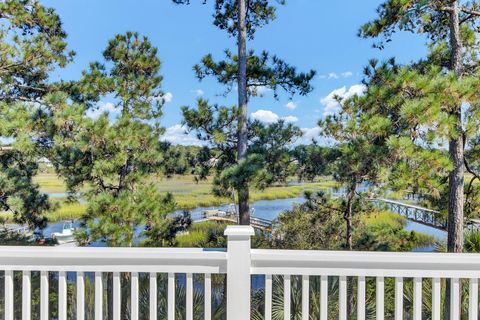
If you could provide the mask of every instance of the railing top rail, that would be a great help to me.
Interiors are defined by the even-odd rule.
[[[402,202],[392,200],[381,198],[373,198],[369,201],[378,201],[397,205],[414,209],[437,214],[441,212],[434,210],[422,207],[409,204]]]
[[[354,276],[369,276],[374,277],[378,276],[391,277],[424,277],[429,278],[436,277],[461,278],[480,277],[480,254],[419,253],[403,252],[399,253],[379,252],[331,251],[278,250],[269,250],[255,249],[251,251],[252,267],[252,274],[276,274],[309,275]]]
[[[226,273],[227,255],[223,249],[182,248],[126,248],[70,247],[27,247],[13,246],[11,247],[0,247],[0,266],[1,270],[66,271],[103,272],[166,272],[189,273]]]

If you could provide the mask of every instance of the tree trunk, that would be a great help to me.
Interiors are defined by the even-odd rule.
[[[464,151],[463,134],[461,114],[461,104],[451,112],[451,116],[455,119],[455,132],[451,135],[449,143],[449,154],[454,166],[449,175],[448,217],[448,240],[447,247],[449,252],[462,252],[463,248],[463,222],[464,200]],[[452,1],[450,24],[451,67],[451,71],[455,72],[458,79],[462,74],[462,64],[461,60],[462,42],[460,36],[460,26],[458,1]]]
[[[246,70],[247,66],[246,47],[246,0],[238,0],[238,81],[238,102],[239,106],[238,125],[238,134],[237,157],[238,161],[246,159],[247,151],[247,110],[248,97],[247,92],[247,85]],[[250,225],[249,194],[248,185],[238,187],[239,215],[239,223],[242,225]]]
[[[464,147],[462,123],[461,110],[461,105],[455,106],[450,114],[455,121],[455,132],[450,133],[449,150],[449,155],[453,164],[453,169],[449,174],[448,213],[448,233],[447,248],[448,252],[453,252],[457,253],[463,251],[464,194]],[[461,59],[462,49],[462,41],[460,35],[459,4],[458,0],[451,1],[450,22],[450,38],[451,60],[450,71],[454,72],[459,79],[462,75],[462,63]],[[444,319],[450,319],[450,302],[451,282],[448,278],[446,282],[445,306]]]

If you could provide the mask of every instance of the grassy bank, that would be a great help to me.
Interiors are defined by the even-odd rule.
[[[405,217],[391,212],[375,210],[364,214],[360,217],[359,226],[362,230],[356,230],[357,237],[365,236],[367,233],[369,239],[365,241],[359,241],[359,245],[365,245],[364,250],[396,249],[396,251],[409,251],[417,247],[424,247],[433,245],[435,240],[432,236],[419,232],[408,231],[404,230],[407,220]],[[222,233],[226,225],[215,222],[209,221],[192,224],[190,231],[176,235],[176,245],[180,247],[226,247],[226,240]],[[262,241],[262,236],[256,240]],[[365,234],[360,231],[368,231]]]
[[[171,178],[158,179],[155,183],[161,192],[169,192],[173,194],[179,210],[189,210],[198,207],[211,207],[232,202],[229,198],[216,197],[211,193],[212,184],[211,180],[201,181],[197,183],[192,176],[176,176]],[[325,179],[320,181],[311,183],[307,183],[300,185],[270,187],[263,190],[251,190],[251,201],[283,199],[298,197],[308,190],[317,191],[335,187],[335,182],[329,179]],[[82,216],[86,208],[86,204],[76,203],[66,203],[63,198],[51,197],[56,204],[57,209],[47,214],[49,221],[56,221],[72,219],[77,219]],[[62,181],[57,178],[55,174],[49,173],[45,173],[36,177],[35,180],[40,186],[41,191],[47,193],[55,194],[66,193],[66,188]]]
[[[377,231],[377,241],[382,241],[382,235],[387,238],[394,235],[403,242],[410,242],[414,243],[416,247],[427,247],[433,245],[436,241],[434,237],[430,235],[421,232],[409,231],[403,230],[409,220],[407,218],[396,213],[385,211],[375,211],[371,214],[362,215],[361,220],[366,227]]]

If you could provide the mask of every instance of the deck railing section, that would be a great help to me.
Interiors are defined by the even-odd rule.
[[[85,320],[85,286],[86,274],[94,273],[94,320],[104,319],[104,278],[109,273],[112,277],[113,320],[122,319],[122,275],[128,274],[130,285],[128,319],[139,320],[139,314],[148,314],[148,319],[157,320],[157,274],[168,274],[167,298],[168,308],[167,320],[174,320],[176,315],[175,274],[186,274],[185,314],[187,320],[198,318],[194,308],[195,274],[203,274],[202,291],[204,295],[202,312],[205,319],[212,320],[212,274],[226,274],[227,287],[226,310],[228,320],[243,320],[250,319],[252,293],[260,288],[251,288],[251,277],[259,275],[265,279],[261,289],[263,295],[262,316],[265,320],[278,319],[278,312],[274,312],[274,307],[278,307],[278,291],[274,291],[275,279],[281,278],[282,287],[281,294],[283,320],[291,319],[294,309],[292,294],[300,295],[300,313],[303,320],[311,319],[312,295],[318,298],[318,318],[322,320],[334,318],[345,320],[353,313],[356,320],[362,320],[373,316],[366,311],[373,305],[375,320],[385,319],[386,288],[393,289],[394,318],[420,320],[428,309],[430,319],[440,320],[445,293],[442,289],[446,278],[451,284],[449,304],[450,319],[478,319],[478,279],[480,275],[480,254],[345,252],[251,249],[250,239],[254,230],[248,226],[229,226],[225,232],[228,237],[228,250],[187,249],[175,248],[156,249],[144,248],[68,248],[36,247],[0,247],[0,270],[4,271],[5,319],[14,320],[14,311],[21,307],[22,320],[31,320],[32,297],[40,301],[40,320],[51,319],[49,292],[58,289],[58,320],[67,320],[68,303],[74,300],[77,320]],[[149,304],[139,304],[139,274],[149,274]],[[40,272],[40,286],[39,297],[32,296],[32,272]],[[406,315],[404,292],[407,280],[412,286],[411,307]],[[74,299],[66,299],[69,294],[67,282],[71,273],[75,273],[76,287]],[[14,274],[22,272],[21,286],[15,286]],[[58,286],[50,286],[49,280],[52,273],[56,275]],[[468,303],[467,310],[461,315],[461,301]],[[333,294],[330,285],[335,280],[337,290]],[[373,301],[367,299],[374,284]],[[422,290],[427,280],[431,291]],[[21,291],[21,304],[15,298]],[[320,285],[312,287],[313,280]],[[429,299],[425,299],[426,291],[430,295]],[[333,300],[337,307],[331,308]],[[139,309],[147,307],[149,311]]]
[[[58,320],[67,320],[67,273],[76,273],[76,320],[85,320],[85,281],[86,273],[94,273],[94,319],[99,320],[104,318],[104,277],[110,273],[113,279],[113,319],[117,320],[122,319],[121,274],[128,274],[131,286],[130,297],[130,319],[139,320],[139,273],[149,273],[149,319],[157,319],[157,274],[168,274],[168,319],[175,319],[175,274],[186,274],[186,318],[193,320],[193,274],[203,274],[205,299],[204,314],[208,320],[211,316],[211,274],[226,273],[227,267],[227,253],[223,250],[214,250],[171,248],[154,249],[140,248],[78,248],[44,247],[0,247],[0,270],[5,271],[4,306],[5,320],[14,320],[14,311],[18,308],[22,308],[22,320],[32,320],[32,272],[40,272],[40,320],[52,319],[49,310],[49,274],[55,273],[58,280]],[[22,272],[22,288],[14,288],[14,272]],[[21,305],[15,305],[14,290],[22,290]]]
[[[478,319],[478,278],[480,278],[480,255],[476,254],[405,253],[362,252],[328,252],[288,250],[251,250],[252,274],[266,275],[265,286],[265,320],[272,319],[272,276],[283,276],[284,288],[283,300],[284,319],[290,319],[291,288],[291,277],[302,276],[302,319],[309,320],[309,281],[312,276],[320,276],[320,320],[330,319],[329,310],[328,280],[334,278],[338,278],[338,312],[336,319],[347,320],[347,303],[350,298],[347,294],[347,281],[354,281],[356,292],[349,293],[356,296],[356,319],[361,320],[366,319],[366,279],[376,279],[375,319],[380,320],[385,318],[384,302],[385,294],[385,279],[392,278],[394,282],[395,319],[408,319],[421,320],[424,313],[425,300],[430,301],[431,319],[440,320],[442,309],[441,281],[449,278],[453,286],[450,295],[450,320],[461,320],[460,301],[462,295],[459,284],[462,279],[468,281],[468,318],[463,315],[463,319]],[[413,279],[413,309],[411,314],[404,314],[404,279]],[[422,284],[425,279],[431,280],[431,300],[422,298]]]

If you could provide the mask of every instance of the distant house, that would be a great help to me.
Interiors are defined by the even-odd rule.
[[[37,160],[38,165],[39,164],[40,164],[44,165],[48,167],[52,167],[53,166],[50,160],[44,157],[42,157]]]
[[[13,150],[13,147],[11,146],[0,146],[0,151],[8,151]]]
[[[50,160],[45,157],[41,157],[36,160],[37,164],[46,166],[47,167],[53,167],[53,166]],[[0,152],[6,152],[14,150],[14,149],[12,146],[8,145],[3,145],[5,146],[0,146]]]

